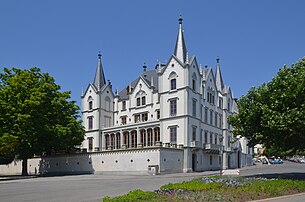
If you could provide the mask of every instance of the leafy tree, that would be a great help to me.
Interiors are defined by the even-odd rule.
[[[284,66],[271,81],[260,86],[251,88],[246,95],[241,97],[238,102],[239,114],[233,116],[229,118],[229,122],[234,128],[232,132],[236,135],[240,135],[246,137],[250,140],[249,145],[253,146],[256,144],[263,144],[265,147],[270,148],[274,151],[294,153],[305,149],[305,86],[305,57],[290,67]]]
[[[79,108],[74,101],[69,101],[70,96],[70,92],[60,92],[60,86],[56,84],[54,78],[46,73],[41,73],[39,68],[32,68],[29,70],[23,70],[15,68],[9,69],[5,68],[3,73],[0,73],[0,155],[7,156],[14,154],[18,156],[18,158],[23,160],[22,165],[22,175],[27,175],[27,159],[31,157],[35,154],[40,156],[43,152],[49,154],[53,151],[70,151],[82,142],[84,137],[84,131],[78,118],[79,116],[78,112]]]

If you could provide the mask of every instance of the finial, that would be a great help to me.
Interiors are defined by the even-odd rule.
[[[181,14],[180,13],[179,20],[179,24],[182,24],[183,19]]]
[[[118,95],[118,88],[116,88],[115,94]]]
[[[205,68],[208,68],[208,65],[205,65]]]
[[[147,68],[147,67],[145,62],[144,61],[143,70],[145,73]]]
[[[98,58],[101,59],[101,53],[99,49],[98,54]]]
[[[220,59],[218,55],[216,59],[216,60],[218,64]]]

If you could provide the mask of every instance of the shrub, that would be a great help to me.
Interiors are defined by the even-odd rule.
[[[153,192],[147,192],[140,190],[134,190],[124,195],[112,198],[108,197],[105,197],[101,200],[104,202],[126,202],[143,201],[147,201],[152,199],[158,196],[157,195],[157,194]]]

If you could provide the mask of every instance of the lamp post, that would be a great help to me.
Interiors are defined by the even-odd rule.
[[[220,153],[221,159],[220,172],[220,176],[222,176],[223,172],[222,174],[223,166],[223,138],[224,138],[222,134],[221,134],[219,138],[220,142]]]

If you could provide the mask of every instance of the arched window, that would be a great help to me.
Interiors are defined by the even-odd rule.
[[[110,104],[111,102],[109,97],[107,96],[105,99],[105,109],[106,111],[110,111]]]
[[[176,88],[176,78],[170,80],[171,86],[171,90],[175,90]]]
[[[197,77],[195,73],[193,73],[192,80],[192,88],[195,92],[196,88],[196,83]]]
[[[170,74],[168,79],[170,80],[170,90],[175,90],[177,86],[176,85],[176,80],[178,76],[175,71],[172,71]]]
[[[88,109],[91,110],[93,109],[93,100],[91,96],[89,96],[87,101],[88,103]]]

